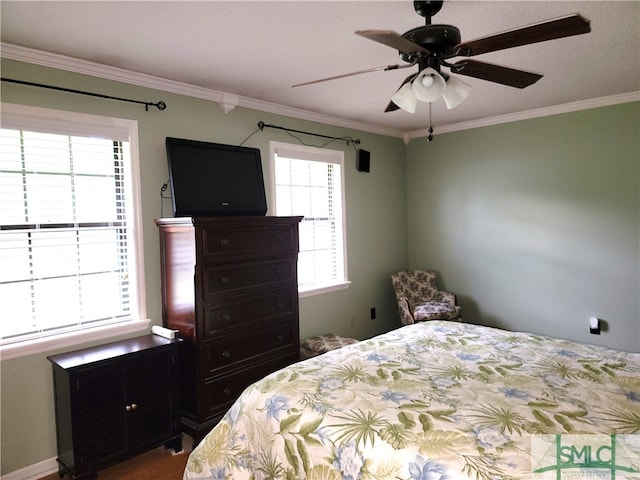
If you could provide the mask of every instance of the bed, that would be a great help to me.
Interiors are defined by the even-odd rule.
[[[250,386],[217,425],[191,453],[184,474],[185,479],[418,480],[560,478],[560,472],[582,465],[613,476],[599,478],[640,478],[640,355],[540,336],[457,322],[435,321],[415,324],[300,362],[272,374]],[[585,442],[595,442],[588,450]]]

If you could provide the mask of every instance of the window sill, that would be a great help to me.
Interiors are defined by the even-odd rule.
[[[148,318],[143,320],[134,320],[126,322],[57,335],[3,346],[0,347],[0,360],[7,360],[29,355],[51,351],[66,347],[72,347],[97,340],[106,340],[110,337],[137,332],[148,331],[151,322]]]
[[[316,287],[312,287],[305,289],[299,289],[299,297],[301,298],[313,296],[341,290],[347,289],[351,283],[350,281],[346,281],[338,283]]]

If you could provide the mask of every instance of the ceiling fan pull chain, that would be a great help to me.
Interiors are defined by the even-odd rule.
[[[433,130],[434,132],[432,125],[432,104],[433,103],[429,102],[429,128],[428,130],[429,134],[426,139],[428,143],[429,142],[433,141]]]

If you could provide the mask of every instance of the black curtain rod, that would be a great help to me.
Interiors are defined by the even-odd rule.
[[[95,93],[60,87],[13,79],[3,77],[0,79],[4,82],[7,82],[36,87],[49,89],[71,93],[79,94],[102,98],[115,100],[139,104],[145,105],[145,110],[148,112],[149,106],[153,106],[162,111],[166,109],[166,104],[163,100],[156,103],[135,100],[111,96]]]
[[[266,124],[263,121],[258,122],[258,127],[261,131],[265,128],[272,128],[286,131],[287,132],[292,132],[320,137],[329,139],[334,140],[344,141],[348,145],[351,143],[358,145],[361,143],[360,139],[356,139],[345,137],[336,137],[320,134],[298,130],[288,128],[274,125]]]

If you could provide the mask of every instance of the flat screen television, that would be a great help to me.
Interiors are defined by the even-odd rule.
[[[261,216],[266,214],[267,209],[260,150],[254,148],[166,137],[166,144],[173,212],[175,217],[190,216]]]

